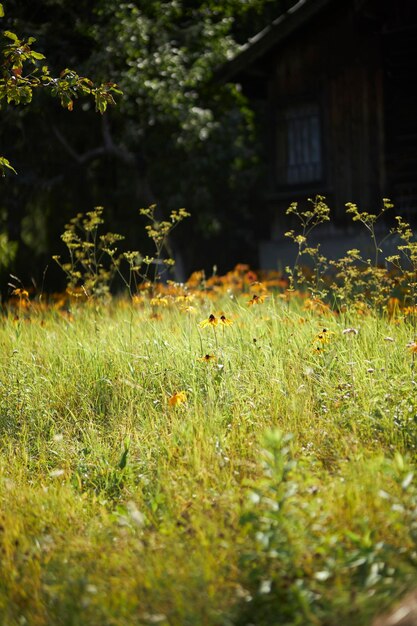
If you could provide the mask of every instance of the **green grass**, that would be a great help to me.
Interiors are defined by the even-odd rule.
[[[34,312],[17,320],[5,315],[0,327],[0,623],[9,626],[73,625],[122,626],[156,624],[175,626],[225,626],[287,624],[362,625],[414,583],[416,564],[417,489],[411,475],[416,464],[417,404],[412,355],[405,345],[414,338],[412,326],[403,320],[396,324],[381,316],[350,314],[321,316],[272,295],[262,305],[247,307],[247,298],[202,299],[195,316],[181,312],[178,304],[160,308],[161,319],[152,318],[149,306],[135,308],[122,300],[105,307],[75,306],[72,320],[51,309]],[[234,325],[201,328],[197,323],[222,310]],[[188,401],[172,407],[168,400],[177,392],[184,391]],[[325,327],[330,341],[322,344],[318,338]],[[206,363],[198,358],[213,353],[217,359]],[[342,333],[352,327],[360,332]]]

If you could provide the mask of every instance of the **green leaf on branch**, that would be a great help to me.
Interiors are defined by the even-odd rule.
[[[112,94],[122,95],[122,93],[117,87],[114,83],[105,83],[96,88],[92,90],[92,94],[94,95],[96,107],[96,111],[100,112],[102,115],[106,110],[109,105],[115,105],[115,101]]]
[[[21,42],[20,41],[16,34],[12,32],[8,31],[4,31],[3,34],[6,38],[10,39],[15,43],[17,44]]]
[[[16,174],[17,174],[16,170],[14,169],[8,160],[4,157],[0,157],[0,172],[2,176],[5,176],[6,170],[9,170]]]
[[[30,55],[33,59],[37,60],[41,60],[45,59],[45,56],[41,53],[33,51],[31,51]]]

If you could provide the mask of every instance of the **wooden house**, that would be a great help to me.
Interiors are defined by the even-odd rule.
[[[322,234],[331,256],[356,245],[345,212],[345,202],[356,202],[362,211],[377,212],[385,196],[392,199],[396,212],[417,223],[417,0],[277,0],[277,7],[283,11],[279,17],[242,47],[241,52],[219,72],[221,81],[239,83],[259,113],[265,138],[264,156],[267,174],[264,190],[259,198],[264,214],[270,221],[270,238],[261,244],[261,266],[275,266],[275,256],[287,256],[281,233],[289,226],[284,210],[294,201],[303,201],[318,194],[325,196],[333,212],[332,225]]]

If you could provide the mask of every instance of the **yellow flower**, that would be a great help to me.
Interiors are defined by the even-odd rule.
[[[212,314],[211,314],[208,319],[202,321],[199,325],[202,329],[203,328],[210,325],[212,326],[216,326],[218,323],[218,319]]]
[[[267,290],[267,287],[261,282],[257,281],[255,281],[250,284],[250,289],[253,293],[256,289],[257,290],[264,293],[264,295]]]
[[[252,306],[256,304],[262,304],[264,301],[266,296],[264,295],[260,295],[254,294],[250,300],[248,302],[248,306]]]
[[[151,297],[150,304],[152,306],[162,306],[166,307],[170,304],[167,298],[162,296],[159,293],[156,297],[152,298]]]
[[[180,304],[184,304],[188,305],[194,302],[195,300],[195,295],[193,294],[186,294],[184,295],[178,295],[176,298],[176,302]]]
[[[187,402],[187,396],[185,392],[186,391],[178,391],[173,394],[168,400],[169,406],[174,406],[172,407],[178,406]]]
[[[29,296],[29,294],[27,290],[25,289],[17,288],[12,291],[12,295],[16,295],[22,298],[28,298]]]
[[[222,325],[227,326],[229,326],[233,324],[233,321],[230,319],[226,318],[226,317],[223,313],[220,317],[219,321]]]
[[[322,354],[324,349],[323,348],[322,346],[318,345],[317,345],[313,347],[313,352],[319,353]]]
[[[202,357],[198,358],[198,360],[204,362],[208,363],[209,362],[217,360],[215,355],[207,354]]]
[[[329,343],[330,341],[330,337],[333,333],[327,329],[323,327],[322,331],[315,336],[314,341],[324,343]]]
[[[197,313],[197,308],[191,305],[180,305],[180,310],[185,313],[188,313],[194,315]]]

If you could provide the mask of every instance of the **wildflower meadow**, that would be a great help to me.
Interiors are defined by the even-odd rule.
[[[10,299],[3,304],[0,331],[0,624],[7,626],[136,626],[365,625],[415,584],[417,557],[417,487],[415,479],[417,430],[416,370],[417,251],[410,226],[399,218],[393,223],[399,251],[382,262],[375,224],[391,205],[386,199],[380,214],[361,213],[354,204],[347,207],[356,223],[369,232],[375,254],[368,260],[355,249],[336,261],[329,261],[307,240],[311,231],[330,217],[324,198],[316,198],[307,212],[290,207],[301,228],[288,233],[298,249],[296,263],[285,272],[261,273],[241,264],[223,276],[194,272],[186,283],[173,282],[161,272],[173,263],[163,257],[166,238],[187,213],[175,211],[166,222],[157,222],[152,208],[143,211],[155,249],[154,257],[118,251],[120,236],[99,233],[104,226],[101,209],[76,217],[63,235],[69,259],[56,258],[67,278],[68,289],[62,294],[37,293],[16,282]],[[112,291],[112,280],[119,280],[124,291]]]

